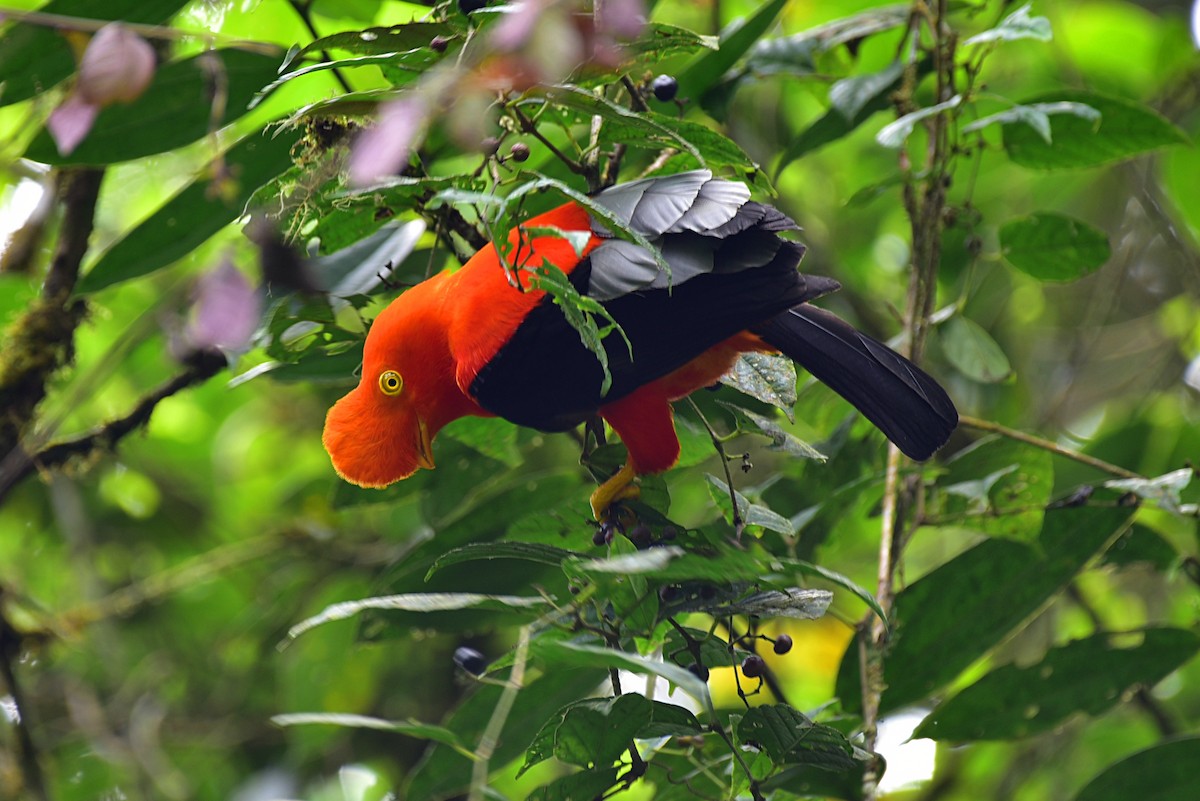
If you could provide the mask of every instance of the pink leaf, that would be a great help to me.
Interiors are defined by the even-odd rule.
[[[73,92],[63,103],[52,112],[47,122],[47,127],[61,155],[66,156],[73,152],[86,136],[93,124],[99,109]]]
[[[141,95],[152,81],[156,62],[154,50],[144,39],[116,22],[102,27],[91,39],[80,61],[77,88],[78,93],[93,104],[102,106],[117,102],[131,102]]]
[[[217,348],[228,350],[241,350],[247,346],[260,321],[261,303],[258,293],[241,273],[228,261],[224,261],[217,268],[200,277],[194,292],[194,306],[184,335],[188,345],[197,350]]]
[[[351,183],[356,186],[364,186],[396,173],[407,163],[410,151],[423,132],[429,110],[424,99],[414,94],[390,102],[381,107],[378,121],[375,126],[362,132],[352,146],[348,168]]]
[[[611,34],[622,39],[633,39],[641,34],[646,24],[645,6],[642,0],[606,0],[595,3],[595,23],[598,31]]]

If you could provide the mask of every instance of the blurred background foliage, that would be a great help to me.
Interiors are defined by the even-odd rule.
[[[24,698],[0,696],[0,797],[34,797],[21,737],[30,732],[50,799],[369,799],[404,795],[413,773],[427,743],[391,732],[333,725],[274,726],[272,716],[306,711],[438,723],[477,688],[451,658],[465,644],[497,659],[517,641],[513,615],[463,611],[455,620],[394,613],[320,626],[289,643],[288,629],[334,603],[392,593],[462,589],[529,594],[530,583],[561,596],[565,576],[507,560],[453,566],[425,583],[428,562],[456,545],[508,537],[597,555],[583,502],[592,483],[573,438],[463,421],[438,441],[438,466],[381,495],[353,489],[335,478],[319,441],[325,409],[346,390],[356,359],[336,341],[302,353],[269,340],[232,360],[231,369],[159,402],[148,425],[108,448],[0,490],[0,602],[4,660]],[[1052,570],[1041,558],[1042,506],[1114,477],[1095,467],[1005,437],[976,446],[985,432],[965,426],[924,476],[939,488],[903,555],[900,586],[910,585],[994,536],[995,567],[910,605],[949,632],[972,628],[952,606],[976,596],[982,627],[995,609],[1025,609],[991,640],[963,638],[963,664],[909,699],[920,713],[886,708],[878,750],[888,760],[887,797],[959,799],[1111,798],[1082,789],[1108,766],[1158,742],[1179,743],[1179,764],[1194,757],[1200,713],[1200,665],[1197,661],[1197,491],[1187,472],[1200,454],[1200,159],[1200,66],[1186,2],[1067,0],[1033,4],[1054,38],[1005,41],[985,62],[973,114],[982,117],[1049,92],[1079,89],[1147,106],[1175,127],[1163,147],[1079,169],[1025,169],[1006,153],[1014,125],[984,128],[982,153],[962,153],[947,190],[935,330],[924,360],[965,413],[1150,478],[1183,470],[1175,491],[1143,505],[1129,533],[1031,600],[1012,596]],[[246,163],[214,176],[207,165],[220,150],[309,104],[355,93],[373,110],[372,92],[403,82],[391,64],[365,63],[289,79],[226,127],[169,150],[110,164],[102,183],[84,276],[89,311],[74,340],[74,366],[56,373],[24,442],[39,445],[119,418],[180,369],[178,339],[192,313],[195,279],[227,260],[255,283],[260,250],[243,231],[245,199],[286,165],[251,180]],[[761,168],[753,183],[803,227],[806,272],[835,276],[846,286],[828,305],[884,340],[901,330],[913,235],[901,192],[904,159],[926,147],[921,129],[905,151],[881,146],[875,137],[896,115],[889,109],[819,146],[802,145],[827,113],[834,82],[883,71],[903,49],[901,27],[804,53],[796,35],[884,4],[791,1],[726,65],[704,97],[651,109],[723,131]],[[731,425],[718,400],[747,405],[833,457],[824,464],[766,450],[762,438],[739,438],[754,463],[737,488],[787,520],[786,530],[751,529],[769,553],[810,560],[875,589],[886,443],[831,393],[802,379],[793,423],[727,388],[698,400],[702,411]],[[1149,641],[1151,625],[1192,636],[1162,645],[1100,704],[1070,697],[1060,719],[1029,729],[1042,710],[1025,707],[1010,732],[992,703],[980,731],[899,745],[934,704],[966,687],[1006,700],[1003,687],[975,684],[1000,665],[1045,666],[1052,649],[1105,632],[1135,632],[1127,647]],[[0,319],[8,325],[33,304],[63,220],[38,197],[50,180],[33,155],[56,152],[41,128],[63,91],[41,86],[14,101],[11,63],[0,109],[0,224],[7,241],[0,266]],[[270,84],[287,48],[333,34],[424,19],[432,9],[418,4],[356,0],[193,0],[142,21],[278,46],[252,76]],[[815,621],[763,621],[761,632],[795,639],[790,654],[764,654],[794,708],[811,712],[842,696],[822,719],[856,726],[853,633],[868,607],[840,585],[830,615]],[[1069,281],[1045,282],[1005,260],[1006,225],[1035,213],[1068,215],[1102,233],[1112,254],[1095,270]],[[653,484],[670,494],[670,518],[682,527],[713,527],[722,497],[703,476],[722,472],[699,420],[680,410],[684,463]],[[386,222],[318,191],[280,216],[300,243],[335,207],[316,255],[327,256]],[[731,41],[736,22],[761,17],[765,3],[661,0],[650,19]],[[107,251],[197,178],[218,190],[171,222],[166,235],[97,268]],[[272,215],[287,188],[319,186],[337,174],[322,151],[295,149],[301,165],[255,198]],[[429,138],[431,175],[471,174],[484,158],[436,125]],[[514,766],[493,765],[495,791],[520,799],[563,771],[547,761],[516,780]],[[401,285],[454,256],[428,231],[391,277]],[[962,38],[994,26],[1015,4],[951,2]],[[741,706],[730,667],[714,669],[709,687],[722,715]],[[687,75],[693,52],[642,55],[643,72]],[[356,312],[314,309],[325,330],[362,335]],[[569,178],[538,140],[512,133],[533,151],[530,167]],[[174,60],[205,50],[204,37],[152,42]],[[171,116],[114,141],[128,147],[169,134]],[[377,285],[357,305],[369,320],[397,290]],[[44,10],[101,18],[101,4],[58,2]],[[1094,673],[1119,675],[1115,649],[1088,655]],[[169,246],[179,250],[144,274],[119,272]],[[200,211],[216,235],[188,239]],[[918,107],[938,102],[926,81],[913,98]],[[306,313],[288,305],[275,322],[293,324]],[[630,797],[668,797],[652,784],[633,789]],[[628,178],[655,155],[630,153]],[[953,659],[929,650],[905,665]],[[20,24],[4,23],[0,51]]]

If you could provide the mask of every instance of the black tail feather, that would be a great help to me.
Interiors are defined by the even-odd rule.
[[[767,342],[795,361],[852,404],[908,456],[917,460],[927,459],[946,442],[958,423],[958,414],[950,398],[937,382],[909,361],[881,343],[861,333],[830,312],[804,303],[752,329]]]

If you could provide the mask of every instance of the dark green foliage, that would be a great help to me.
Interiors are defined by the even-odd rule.
[[[1061,10],[996,2],[895,4],[645,3],[653,20],[633,39],[553,2],[505,29],[512,7],[483,1],[414,5],[415,19],[379,19],[404,3],[218,3],[53,1],[54,28],[16,15],[0,35],[0,125],[12,135],[0,196],[7,205],[30,158],[77,177],[80,164],[107,168],[93,231],[55,214],[15,234],[0,263],[0,388],[5,446],[0,469],[0,695],[20,707],[0,723],[0,798],[233,798],[270,770],[291,782],[280,794],[308,800],[401,798],[658,799],[877,799],[906,767],[924,767],[917,796],[1176,800],[1197,797],[1197,508],[1197,245],[1195,53],[1180,19],[1126,2],[1069,1]],[[844,289],[818,301],[899,350],[911,347],[968,416],[944,451],[925,465],[889,458],[883,438],[829,391],[777,354],[747,354],[717,387],[674,405],[683,456],[674,471],[648,477],[603,525],[593,521],[587,495],[626,460],[625,449],[601,425],[550,436],[484,417],[453,422],[436,441],[437,467],[378,492],[336,478],[319,444],[324,410],[357,380],[365,333],[385,302],[495,240],[511,283],[548,292],[598,360],[624,332],[554,264],[528,264],[501,234],[567,199],[584,205],[621,240],[650,244],[589,197],[612,182],[701,168],[740,181],[801,224],[805,271],[837,277]],[[161,57],[154,84],[133,104],[108,106],[75,152],[61,158],[44,124],[75,70],[71,42],[109,16],[140,24]],[[190,280],[227,258],[257,287],[261,259],[301,278],[268,277],[254,340],[229,358],[234,378],[180,392]],[[351,183],[346,167],[396,98],[411,102],[408,150],[375,181]],[[937,764],[908,757],[875,735],[917,710],[914,738],[938,741]],[[579,253],[586,234],[528,227],[524,236],[562,236]],[[81,459],[42,462],[53,439]]]

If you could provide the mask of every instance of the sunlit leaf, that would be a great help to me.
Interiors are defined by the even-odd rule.
[[[1181,493],[1190,484],[1196,473],[1192,467],[1186,467],[1154,478],[1118,479],[1107,481],[1104,486],[1114,489],[1131,492],[1142,498],[1156,503],[1166,510],[1178,513],[1182,502]]]
[[[392,732],[415,738],[433,740],[461,750],[462,746],[454,733],[442,727],[421,723],[415,720],[397,721],[355,714],[335,713],[290,713],[277,715],[270,718],[273,724],[283,727],[306,725],[328,725],[352,728],[362,728]]]
[[[288,638],[293,639],[318,626],[334,621],[350,618],[368,610],[397,610],[415,612],[428,612],[454,610],[481,607],[496,609],[525,609],[548,605],[546,599],[539,597],[506,596],[471,593],[418,593],[370,598],[331,605],[320,613],[297,624],[288,630]]]
[[[1053,37],[1050,21],[1045,17],[1034,17],[1030,15],[1032,4],[1025,4],[1007,16],[995,27],[969,38],[963,43],[967,46],[990,42],[1005,41],[1013,41],[1023,39],[1034,39],[1040,41],[1050,41]]]
[[[882,146],[893,149],[902,147],[919,122],[956,107],[962,102],[962,95],[956,95],[949,100],[911,112],[886,125],[876,134],[876,141]]]
[[[79,292],[92,292],[116,283],[145,275],[167,266],[182,258],[243,213],[245,203],[257,188],[290,166],[292,148],[302,136],[300,131],[284,131],[273,135],[269,132],[257,132],[244,138],[225,153],[222,160],[225,167],[237,176],[232,185],[233,191],[230,197],[213,196],[211,179],[203,177],[191,183],[105,251],[80,281]]]
[[[1027,105],[1016,105],[1006,110],[981,118],[962,127],[962,133],[970,133],[997,124],[1003,125],[1021,123],[1029,125],[1049,144],[1053,141],[1050,116],[1056,114],[1071,114],[1084,119],[1095,121],[1100,120],[1100,113],[1091,107],[1081,103],[1067,102],[1055,102],[1053,103],[1038,103]]]

